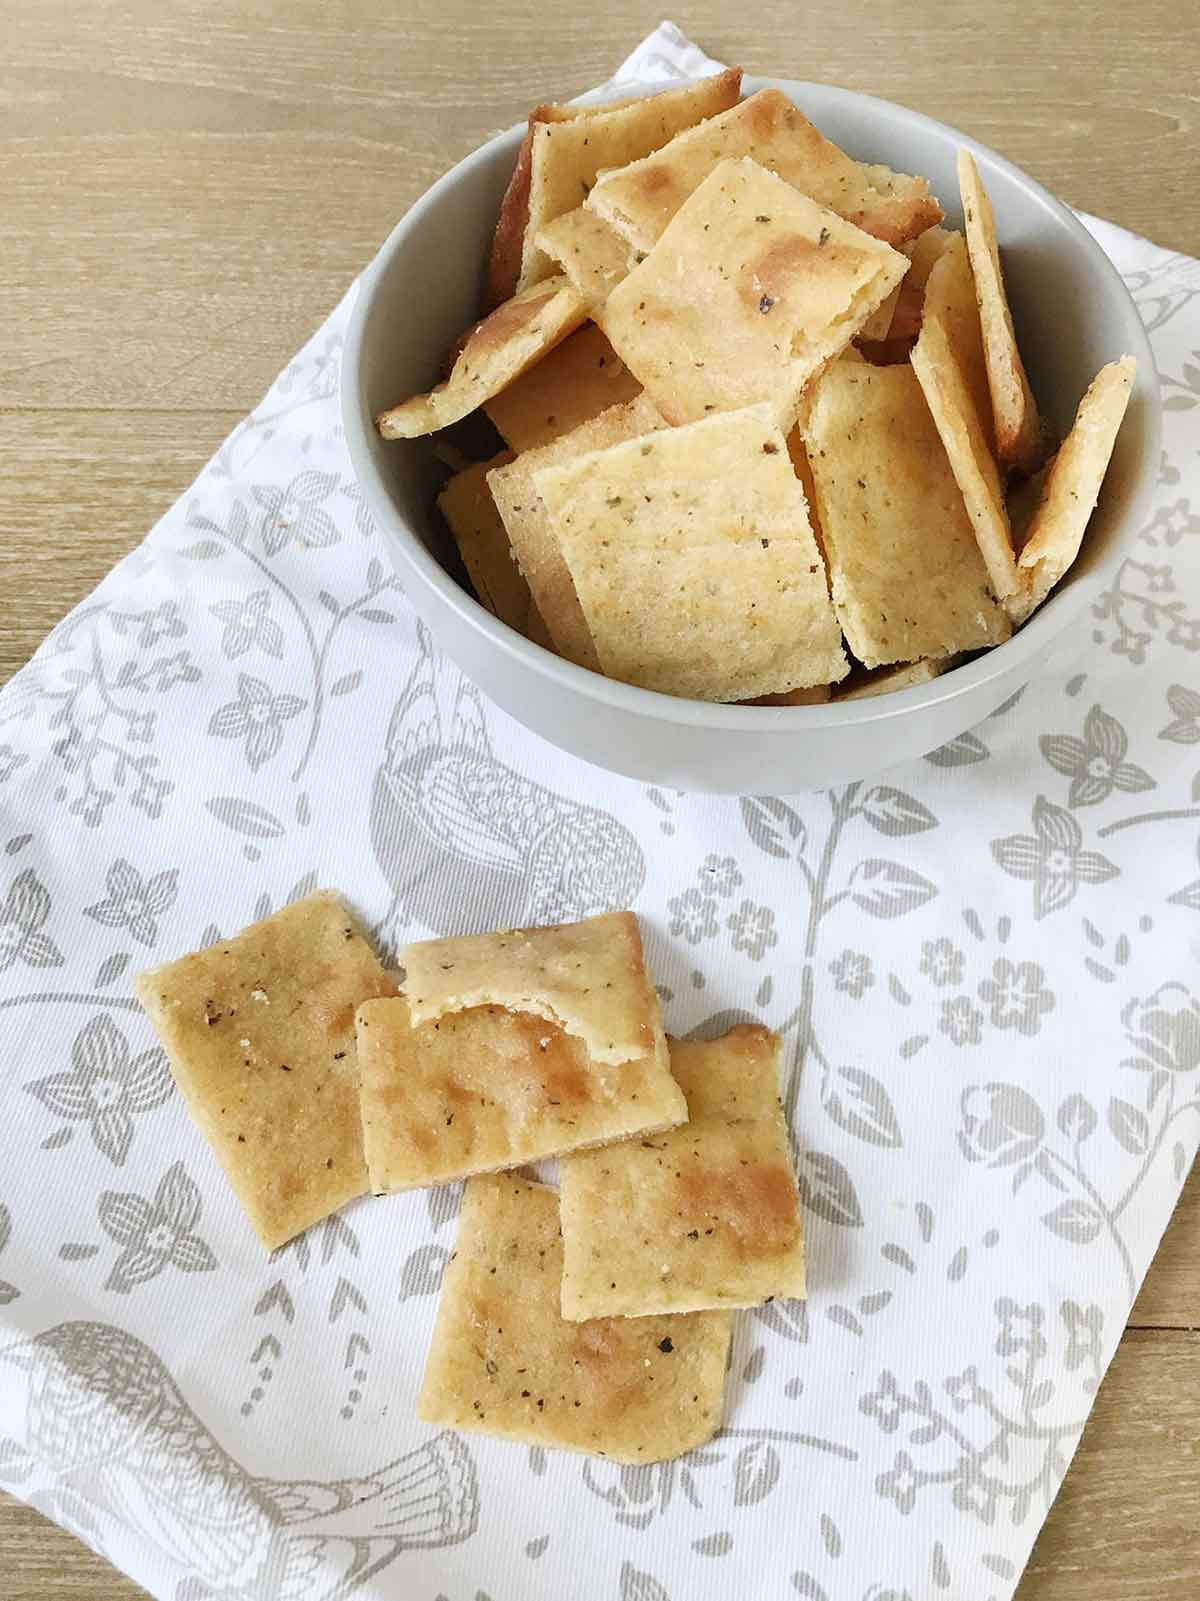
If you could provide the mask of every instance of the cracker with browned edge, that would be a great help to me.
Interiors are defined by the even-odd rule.
[[[369,1188],[362,1146],[353,1014],[362,1001],[396,992],[355,919],[333,893],[320,892],[288,906],[237,935],[138,976],[134,987],[163,1045],[190,1114],[206,1138],[263,1245],[272,1250]]]
[[[743,1024],[716,1040],[670,1040],[671,1068],[688,1101],[688,1123],[677,1129],[566,1157],[559,1167],[563,1252],[562,1312],[570,1320],[613,1316],[632,1317],[759,1304],[774,1297],[802,1297],[806,1289],[799,1196],[779,1096],[780,1038],[761,1026]]]
[[[488,461],[472,465],[451,476],[438,498],[438,505],[452,534],[472,584],[481,603],[507,625],[526,635],[536,626],[534,615],[536,611],[528,585],[516,565],[506,529],[495,505],[486,477],[489,471],[513,459],[507,450]]]
[[[736,104],[740,93],[741,69],[732,69],[613,107],[584,108],[584,114],[553,121],[543,117],[541,107],[530,120],[528,216],[524,234],[518,288],[525,288],[547,276],[553,270],[551,261],[535,242],[541,227],[582,203],[601,171],[624,166],[657,150],[681,132]]]
[[[930,683],[959,663],[959,657],[943,657],[935,660],[925,659],[917,662],[852,674],[837,690],[834,697],[837,701],[870,698]]]
[[[503,304],[471,329],[461,348],[448,378],[426,394],[415,395],[378,415],[375,423],[384,439],[417,437],[447,426],[468,415],[531,367],[586,320],[587,308],[564,275],[542,281]]]
[[[1026,474],[1034,470],[1041,461],[1042,439],[1037,406],[1030,387],[1016,339],[1011,312],[1005,288],[992,206],[971,153],[962,147],[958,153],[958,177],[975,292],[981,322],[997,454],[1002,463]]]
[[[539,229],[537,245],[566,275],[595,316],[602,309],[610,293],[641,258],[602,218],[582,204]]]
[[[884,168],[867,169],[825,138],[781,91],[764,88],[728,110],[681,134],[657,152],[617,170],[602,174],[585,201],[637,249],[649,252],[680,207],[721,161],[750,156],[801,192],[876,237],[898,245],[941,219],[942,211],[924,179],[895,174]]]
[[[1021,587],[1009,606],[1015,621],[1023,621],[1044,601],[1075,560],[1101,489],[1136,374],[1136,359],[1129,354],[1103,367],[1080,402],[1073,424],[1048,471],[1036,509],[1031,517],[1018,563]]]
[[[683,204],[646,258],[611,293],[601,315],[606,335],[668,421],[677,424],[767,401],[785,430],[797,419],[802,390],[823,365],[843,350],[908,269],[907,258],[799,192],[753,160],[743,158],[720,163]]]
[[[804,432],[837,615],[852,653],[868,668],[990,647],[1012,633],[1007,614],[989,593],[988,575],[945,450],[910,365],[883,366],[834,362],[815,384]]]
[[[566,1322],[560,1311],[562,1256],[557,1195],[549,1188],[507,1175],[472,1179],[467,1185],[453,1252],[446,1267],[417,1412],[425,1423],[492,1434],[532,1445],[582,1451],[624,1463],[642,1464],[674,1458],[710,1439],[720,1424],[733,1314],[721,1311],[636,1319],[598,1319],[581,1323]]]
[[[964,276],[969,270],[962,236],[953,235],[933,266],[927,283],[920,336],[910,358],[960,489],[996,599],[1005,600],[1017,592],[1019,582],[1000,473],[991,445],[990,417],[981,411],[978,395],[978,372],[972,322],[964,313]]]
[[[838,681],[848,669],[801,487],[769,407],[756,406],[621,444],[534,473],[534,484],[553,520],[602,667],[608,675],[670,694],[717,701],[735,701]]]
[[[587,323],[511,384],[485,403],[485,411],[512,451],[520,453],[543,446],[612,406],[632,400],[642,388],[613,350],[602,332],[594,323]]]
[[[559,654],[578,665],[598,671],[601,665],[551,518],[534,485],[533,476],[538,469],[663,428],[663,418],[643,394],[631,402],[612,408],[541,448],[523,453],[514,462],[491,471],[488,482],[518,561]]]

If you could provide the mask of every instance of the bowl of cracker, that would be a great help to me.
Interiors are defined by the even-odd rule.
[[[362,279],[347,334],[341,398],[349,450],[367,505],[391,546],[402,586],[435,640],[496,703],[538,734],[597,765],[645,781],[708,792],[789,793],[866,777],[953,740],[1038,676],[1053,651],[1088,647],[1087,614],[1140,525],[1158,469],[1161,419],[1153,355],[1133,301],[1112,264],[1076,216],[1019,169],[955,130],[900,106],[833,86],[755,78],[734,69],[694,82],[540,107],[447,172],[404,216]]]

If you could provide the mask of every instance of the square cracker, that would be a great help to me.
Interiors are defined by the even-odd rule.
[[[620,168],[660,148],[681,131],[733,106],[740,96],[741,70],[735,68],[641,99],[632,100],[613,107],[580,108],[583,113],[564,120],[544,120],[541,107],[531,117],[528,215],[524,233],[518,288],[524,288],[547,276],[553,270],[551,261],[537,245],[535,236],[548,222],[580,205],[603,169]]]
[[[533,476],[541,468],[663,428],[663,418],[643,394],[631,402],[611,408],[549,444],[521,454],[516,460],[491,472],[487,481],[536,604],[559,653],[576,664],[599,672],[601,665],[551,518],[534,485]]]
[[[512,451],[519,453],[538,448],[568,432],[612,406],[632,400],[642,390],[595,323],[587,323],[514,382],[485,403],[485,411]]]
[[[908,664],[902,664],[852,676],[838,690],[835,698],[839,700],[871,698],[909,688],[928,684],[958,664],[959,657],[943,657],[935,660],[927,659]]]
[[[831,581],[833,603],[850,649],[866,668],[947,655],[998,644],[1012,633],[1006,612],[989,593],[987,572],[948,459],[914,373],[908,363],[886,367],[839,362],[832,364],[815,384],[804,432]]]
[[[562,1312],[570,1320],[615,1316],[630,1317],[759,1304],[773,1296],[802,1297],[806,1289],[799,1196],[778,1092],[779,1037],[758,1025],[740,1025],[716,1041],[670,1041],[671,1068],[688,1100],[689,1120],[682,1128],[565,1158],[559,1170],[563,1250]]]
[[[447,379],[428,393],[416,395],[379,414],[375,423],[384,439],[419,437],[455,423],[483,404],[539,360],[586,319],[586,306],[562,274],[539,283],[502,304],[468,332]]]
[[[493,1434],[528,1444],[581,1451],[635,1465],[674,1458],[710,1439],[720,1424],[733,1315],[723,1311],[636,1319],[599,1319],[582,1323],[564,1321],[559,1307],[562,1263],[558,1200],[554,1190],[510,1176],[475,1178],[467,1186],[454,1249],[444,1274],[434,1330],[416,1411],[425,1423]]]
[[[1081,401],[1073,425],[1047,472],[1039,501],[1031,517],[1019,558],[1020,590],[1008,605],[1015,621],[1024,621],[1047,597],[1075,560],[1100,491],[1137,371],[1135,357],[1127,355],[1101,369]]]
[[[848,671],[803,493],[781,433],[766,406],[756,406],[622,444],[535,472],[534,483],[553,520],[602,666],[608,675],[669,694],[718,701],[736,701],[834,682]]]
[[[769,401],[785,430],[797,417],[802,389],[822,366],[843,350],[908,269],[907,258],[816,203],[749,158],[721,162],[682,206],[647,257],[611,293],[600,317],[607,336],[668,421],[679,425],[711,414]]]
[[[679,135],[659,151],[617,170],[602,174],[587,197],[586,205],[603,217],[637,249],[649,252],[685,201],[723,159],[751,157],[799,191],[874,236],[896,246],[940,220],[942,211],[924,179],[895,174],[885,167],[866,168],[822,136],[782,92],[765,88],[725,112]]]
[[[335,895],[322,891],[289,906],[231,938],[137,977],[134,988],[161,1040],[191,1116],[206,1137],[263,1245],[272,1250],[369,1188],[362,1147],[354,1024],[355,1008],[369,998],[395,994],[395,986],[377,960],[359,926]]]
[[[990,417],[980,408],[979,377],[971,320],[963,312],[965,275],[969,270],[962,236],[953,235],[930,272],[926,288],[921,332],[910,358],[963,497],[996,599],[1004,600],[1018,592],[1019,582],[1000,473],[991,445]]]
[[[958,153],[958,177],[975,292],[980,317],[997,452],[1003,464],[1028,474],[1039,465],[1042,451],[1042,437],[1037,409],[1017,343],[1003,278],[993,210],[972,155],[962,147]]]
[[[555,219],[538,231],[537,246],[551,258],[566,275],[594,314],[601,310],[611,292],[641,258],[601,217],[583,205]]]
[[[497,510],[487,482],[487,472],[513,459],[506,451],[488,461],[465,468],[450,478],[438,497],[438,505],[450,529],[473,586],[482,604],[502,621],[524,635],[537,625],[536,612],[529,587],[516,565],[505,526]]]

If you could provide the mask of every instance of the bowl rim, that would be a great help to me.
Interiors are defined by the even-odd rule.
[[[1089,573],[1052,595],[1010,639],[928,683],[873,697],[797,706],[763,707],[685,699],[609,678],[552,654],[501,622],[453,579],[396,510],[370,452],[374,423],[363,394],[363,348],[371,311],[403,242],[465,174],[509,145],[514,155],[526,128],[522,121],[494,135],[439,177],[398,220],[354,287],[340,373],[340,410],[352,467],[373,517],[385,532],[394,535],[408,562],[458,620],[519,667],[619,714],[716,732],[765,733],[804,726],[824,729],[886,721],[924,706],[948,703],[1004,677],[1007,691],[1022,659],[1032,666],[1100,590],[1126,555],[1127,536],[1115,538],[1112,551]],[[803,107],[803,95],[811,92],[852,106],[869,103],[902,122],[948,138],[1009,176],[1027,197],[1066,227],[1068,235],[1120,292],[1133,312],[1138,381],[1151,401],[1146,408],[1144,465],[1124,514],[1122,536],[1143,520],[1154,489],[1153,466],[1161,451],[1161,399],[1152,347],[1132,296],[1113,262],[1077,215],[1022,169],[980,141],[932,117],[883,98],[838,86],[803,80],[746,75],[742,88],[751,93],[766,87],[778,88]],[[641,98],[673,85],[637,80],[576,96],[584,104],[609,91]]]

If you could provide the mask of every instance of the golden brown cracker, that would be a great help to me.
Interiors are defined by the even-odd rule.
[[[512,459],[510,452],[502,452],[490,460],[467,467],[450,478],[438,498],[438,506],[447,522],[478,598],[500,621],[526,635],[535,625],[536,610],[527,584],[515,563],[509,539],[487,483],[487,473]]]
[[[512,451],[520,453],[545,445],[610,407],[633,399],[642,390],[595,323],[587,323],[521,376],[485,403],[485,411]]]

